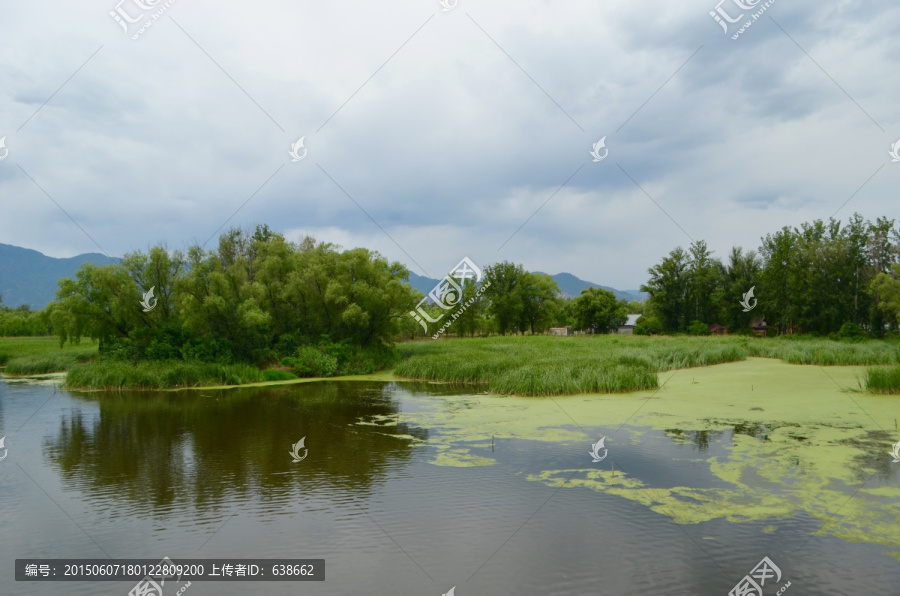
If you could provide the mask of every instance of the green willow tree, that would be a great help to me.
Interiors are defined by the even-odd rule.
[[[559,298],[560,290],[555,280],[548,274],[523,272],[517,291],[521,305],[519,323],[519,330],[524,333],[527,329],[533,334],[546,331],[550,326],[555,313],[559,307]]]
[[[515,332],[523,312],[522,293],[518,290],[526,272],[522,266],[508,261],[504,261],[486,267],[484,273],[485,279],[490,281],[490,285],[483,294],[488,302],[487,309],[497,332],[504,336],[509,332]]]
[[[582,291],[580,296],[573,300],[577,329],[588,331],[593,334],[604,334],[616,329],[627,321],[627,302],[617,300],[615,296],[611,291],[600,288],[590,288]]]
[[[304,345],[340,344],[361,349],[388,344],[401,332],[402,320],[416,304],[419,294],[406,283],[408,272],[404,266],[365,249],[340,251],[337,247],[308,238],[295,245],[265,226],[258,226],[252,234],[234,228],[221,236],[216,251],[192,245],[185,254],[155,246],[147,253],[128,253],[121,264],[102,267],[84,265],[73,280],[61,279],[56,301],[51,306],[51,319],[63,342],[87,336],[101,340],[101,350],[135,358],[187,358],[214,361],[272,362]],[[157,301],[151,310],[141,307],[141,298],[152,286]]]

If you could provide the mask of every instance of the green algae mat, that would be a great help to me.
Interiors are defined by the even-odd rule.
[[[792,365],[773,359],[753,358],[740,362],[660,373],[659,389],[625,394],[556,396],[552,398],[501,396],[488,394],[430,397],[412,412],[402,412],[403,422],[434,430],[427,443],[435,449],[431,463],[438,466],[490,466],[496,461],[485,448],[493,441],[516,440],[575,444],[571,466],[525,474],[529,480],[564,489],[584,488],[632,500],[680,524],[694,524],[719,518],[732,522],[777,521],[804,514],[821,521],[817,534],[830,534],[850,541],[877,543],[892,549],[892,555],[900,559],[900,463],[893,463],[889,450],[899,437],[900,397],[868,394],[860,390],[865,367],[829,367]],[[687,436],[724,436],[724,448],[698,457],[710,476],[706,486],[660,485],[615,464],[617,450],[640,451],[645,438],[663,432],[678,441]],[[594,465],[587,454],[589,445],[599,439],[596,429],[604,429],[610,460]],[[664,460],[673,454],[642,453],[647,458]]]

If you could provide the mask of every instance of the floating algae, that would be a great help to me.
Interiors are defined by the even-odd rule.
[[[573,464],[581,466],[581,448],[598,439],[581,429],[615,429],[627,422],[630,431],[612,435],[611,445],[619,444],[658,461],[671,456],[640,451],[644,434],[672,436],[672,428],[724,439],[725,451],[710,457],[699,451],[718,487],[652,486],[616,466],[615,478],[610,470],[566,468],[530,474],[525,478],[554,487],[585,488],[635,501],[677,523],[692,524],[722,518],[734,523],[788,519],[804,513],[821,521],[818,534],[831,534],[851,541],[883,544],[900,552],[900,465],[892,469],[887,451],[895,440],[894,422],[900,401],[895,397],[854,393],[864,367],[827,367],[792,365],[776,360],[752,358],[747,361],[660,374],[660,389],[626,394],[582,395],[548,398],[479,395],[403,398],[416,403],[413,411],[402,414],[406,423],[429,429],[428,445],[436,452],[431,464],[458,467],[491,465],[492,453],[480,453],[493,434],[498,442],[513,439],[573,445]]]

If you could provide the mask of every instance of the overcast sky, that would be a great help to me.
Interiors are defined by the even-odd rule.
[[[631,290],[647,280],[646,270],[673,248],[702,238],[723,258],[734,244],[756,249],[763,234],[816,218],[897,216],[900,167],[887,153],[900,136],[900,5],[886,0],[817,2],[776,0],[753,22],[766,0],[723,0],[720,12],[738,21],[725,32],[711,15],[715,0],[677,2],[606,0],[483,2],[464,0],[446,11],[438,0],[193,2],[176,0],[143,32],[139,27],[168,1],[110,0],[0,2],[0,7],[0,137],[6,136],[0,167],[0,241],[59,257],[101,251],[115,257],[162,242],[174,249],[209,239],[222,227],[266,223],[295,241],[305,234],[346,247],[367,246],[423,275],[440,278],[465,255],[481,265],[508,259],[550,273],[565,271],[601,284]],[[595,163],[588,151],[604,135],[607,157]],[[136,20],[126,32],[110,13],[117,9]],[[294,163],[288,151],[303,136],[305,157]],[[733,39],[748,19],[753,24]]]

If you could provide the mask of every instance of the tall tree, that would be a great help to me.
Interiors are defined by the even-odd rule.
[[[648,271],[650,278],[647,284],[641,286],[641,291],[651,294],[648,302],[663,327],[663,331],[669,333],[686,330],[689,306],[688,301],[690,285],[690,260],[688,255],[681,247],[677,247],[657,265],[651,267]]]
[[[762,266],[759,256],[753,251],[746,253],[739,247],[734,247],[730,253],[724,276],[723,291],[718,295],[719,308],[721,323],[733,332],[749,331],[750,319],[756,316],[755,309],[748,311],[740,304],[744,295],[753,288],[757,306],[764,294],[759,278]]]
[[[560,290],[555,280],[550,275],[538,273],[523,272],[517,290],[521,303],[519,326],[520,331],[530,330],[531,334],[546,330],[549,326],[554,313],[558,306]]]
[[[795,301],[799,285],[798,272],[801,267],[798,263],[797,251],[798,239],[793,229],[787,226],[773,234],[767,234],[763,239],[760,251],[765,263],[761,273],[762,289],[756,292],[759,303],[762,307],[758,310],[766,313],[767,318],[776,325],[781,333],[793,332],[798,312],[798,307]]]
[[[580,296],[574,299],[574,307],[577,329],[589,331],[593,334],[604,334],[618,328],[627,321],[627,303],[623,301],[618,301],[611,291],[599,288],[590,288],[582,291]]]
[[[717,317],[716,304],[717,290],[721,287],[724,271],[721,263],[718,259],[714,259],[705,241],[700,240],[692,243],[690,247],[688,301],[689,312],[687,316],[688,321],[698,320],[707,324],[714,322]]]
[[[503,335],[510,331],[516,331],[523,309],[522,296],[518,289],[522,282],[525,272],[523,267],[508,261],[504,261],[485,268],[485,279],[490,281],[489,287],[485,290],[484,295],[489,301],[488,310],[494,321],[497,332]]]

